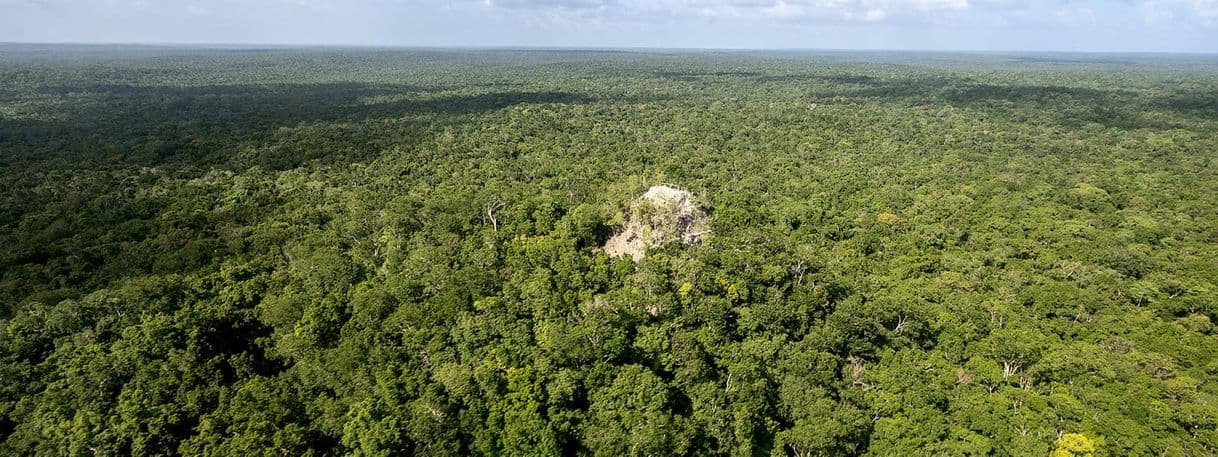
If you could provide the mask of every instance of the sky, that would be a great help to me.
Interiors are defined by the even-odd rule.
[[[0,42],[343,45],[451,47],[584,47],[951,50],[1007,51],[1218,52],[1218,0],[375,0],[0,0]]]

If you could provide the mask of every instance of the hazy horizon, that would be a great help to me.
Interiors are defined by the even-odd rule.
[[[0,42],[42,44],[96,44],[419,47],[436,48],[540,48],[944,51],[987,52],[1095,52],[1218,53],[1218,0],[1132,0],[1116,2],[1092,0],[654,0],[357,0],[343,3],[335,0],[174,0],[156,3],[139,0],[0,0]]]
[[[487,45],[420,45],[398,44],[340,44],[318,43],[262,43],[152,42],[89,42],[67,41],[58,42],[20,41],[0,41],[0,46],[97,47],[115,47],[216,50],[233,49],[258,49],[263,48],[289,50],[326,49],[355,49],[485,51],[613,51],[646,53],[651,52],[717,52],[838,53],[877,53],[1012,55],[1058,54],[1067,55],[1173,55],[1218,56],[1218,51],[1182,51],[1166,50],[1160,51],[1084,50],[986,49],[952,48],[936,49],[914,48],[863,48],[769,47],[685,47],[637,46]]]

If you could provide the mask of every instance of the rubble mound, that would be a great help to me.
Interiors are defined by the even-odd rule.
[[[710,234],[710,224],[706,214],[693,200],[689,192],[665,185],[653,186],[632,203],[625,223],[619,231],[605,243],[604,249],[611,258],[629,254],[636,261],[643,259],[647,248],[652,248],[678,241],[686,245],[697,245]]]

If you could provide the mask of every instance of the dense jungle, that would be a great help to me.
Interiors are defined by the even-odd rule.
[[[0,44],[0,455],[535,455],[1198,456],[1218,454],[1218,57],[1205,55],[744,51],[105,46]],[[656,245],[638,258],[608,255],[602,247],[632,218],[632,202],[660,183],[689,192],[710,226],[699,242]]]

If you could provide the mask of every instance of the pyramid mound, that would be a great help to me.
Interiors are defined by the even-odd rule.
[[[628,255],[637,261],[643,258],[647,249],[657,247],[678,241],[686,245],[700,244],[702,240],[710,234],[710,224],[705,212],[692,200],[692,196],[689,192],[665,185],[658,185],[651,188],[631,204],[630,211],[625,224],[604,246],[606,253],[612,257]]]

